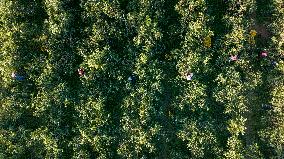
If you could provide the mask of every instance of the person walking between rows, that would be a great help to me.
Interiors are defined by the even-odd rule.
[[[11,76],[14,80],[21,81],[25,80],[25,76],[20,74],[16,72],[12,72]]]

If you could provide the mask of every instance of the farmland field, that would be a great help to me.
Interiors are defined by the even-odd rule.
[[[73,159],[97,158],[116,159],[124,158],[143,159],[153,158],[164,159],[227,159],[284,159],[284,0],[0,0],[0,159],[40,159],[44,158]]]

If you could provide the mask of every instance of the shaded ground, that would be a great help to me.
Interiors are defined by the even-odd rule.
[[[263,115],[267,114],[267,111],[263,110],[262,105],[264,104],[268,104],[270,100],[270,88],[268,76],[269,72],[269,66],[263,64],[266,59],[262,59],[256,58],[260,51],[264,49],[269,49],[269,43],[273,34],[268,30],[267,25],[272,22],[272,14],[270,6],[272,2],[269,0],[256,0],[256,10],[250,15],[246,18],[252,19],[253,22],[249,28],[248,32],[253,29],[257,31],[257,35],[255,39],[256,41],[256,46],[248,50],[248,52],[252,52],[252,59],[249,60],[253,70],[247,70],[245,71],[256,73],[261,73],[260,81],[258,82],[258,86],[247,92],[246,96],[248,103],[247,102],[248,107],[248,111],[246,114],[247,121],[246,122],[245,140],[247,147],[254,143],[257,143],[260,147],[261,150],[266,157],[270,155],[269,149],[260,139],[258,132],[265,127],[264,123],[261,123]]]

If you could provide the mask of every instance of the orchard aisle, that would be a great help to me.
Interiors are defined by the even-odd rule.
[[[283,61],[284,45],[284,15],[283,0],[278,0],[262,1],[258,0],[260,1],[256,1],[258,6],[258,13],[261,15],[258,19],[259,22],[262,22],[270,35],[269,41],[264,43],[260,39],[259,47],[265,46],[268,51],[268,60],[265,61],[259,64],[267,68],[267,69],[262,70],[263,87],[262,92],[266,92],[268,96],[262,96],[264,100],[262,104],[269,105],[271,109],[262,114],[262,118],[261,123],[263,123],[262,127],[258,132],[260,138],[263,145],[262,150],[265,157],[269,157],[282,158],[284,157],[284,118],[283,114],[284,110],[284,97],[283,93],[284,83],[284,65]]]

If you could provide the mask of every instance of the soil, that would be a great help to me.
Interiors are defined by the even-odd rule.
[[[260,124],[257,122],[261,119],[260,118],[258,115],[260,108],[259,97],[258,97],[256,92],[253,90],[247,94],[247,101],[249,101],[249,102],[245,104],[248,105],[248,110],[245,115],[245,116],[247,119],[245,126],[246,126],[245,134],[247,134],[246,137],[246,145],[250,145],[254,143],[258,139],[257,130]],[[248,17],[254,20],[254,22],[249,29],[249,31],[252,30],[256,30],[258,39],[260,42],[260,44],[263,43],[267,42],[272,36],[272,35],[271,31],[270,33],[267,27],[267,21],[266,23],[264,22],[257,21],[257,13],[253,13]]]
[[[259,34],[263,40],[266,40],[270,38],[271,36],[271,34],[263,24],[256,24],[251,27],[254,28],[257,32],[257,34]]]
[[[266,24],[260,24],[260,23],[256,21],[251,27],[250,30],[254,29],[255,30],[256,30],[258,35],[260,35],[261,39],[265,40],[269,39],[272,35],[268,30],[266,26],[264,25]],[[249,17],[252,19],[253,19],[257,20],[256,19],[257,14],[255,13],[251,13],[253,14]]]

